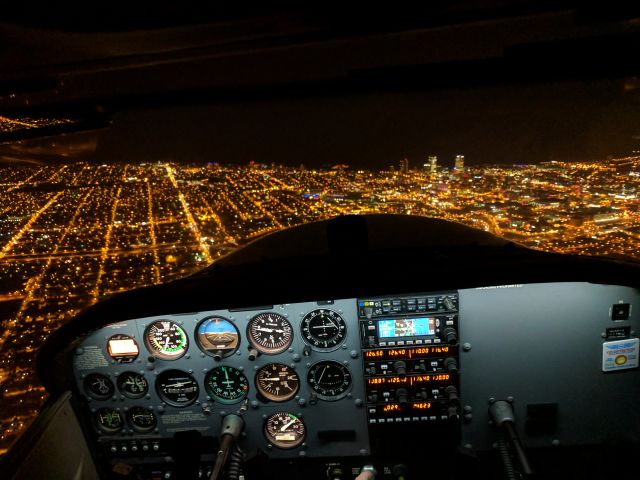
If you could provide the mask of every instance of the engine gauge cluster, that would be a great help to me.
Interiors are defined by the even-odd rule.
[[[144,397],[148,391],[148,384],[146,379],[143,374],[128,371],[119,375],[117,383],[119,391],[125,396],[129,398],[136,399]]]

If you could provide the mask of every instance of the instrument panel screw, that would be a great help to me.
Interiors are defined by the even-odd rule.
[[[467,352],[471,350],[472,347],[470,343],[466,342],[467,343],[464,343],[462,347],[463,349],[463,351]]]
[[[495,403],[495,401],[496,401],[494,397],[489,397],[488,402],[491,404]]]
[[[512,403],[514,402],[514,397],[512,396],[508,396],[507,398],[507,402]]]

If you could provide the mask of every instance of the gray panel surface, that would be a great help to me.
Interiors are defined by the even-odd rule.
[[[640,293],[633,288],[582,283],[554,283],[460,290],[460,336],[462,344],[469,343],[472,350],[461,352],[461,381],[462,403],[473,408],[473,421],[463,426],[463,442],[477,449],[490,448],[496,437],[488,423],[488,398],[503,399],[513,396],[518,429],[526,446],[550,446],[555,439],[564,445],[586,444],[610,441],[639,440],[640,430],[640,372],[636,369],[610,373],[602,373],[602,333],[609,327],[630,326],[632,331],[639,332],[638,316],[633,314],[629,320],[613,322],[610,317],[610,308],[619,302],[630,303],[637,308],[640,304]],[[555,434],[525,435],[526,405],[558,403],[558,428]]]

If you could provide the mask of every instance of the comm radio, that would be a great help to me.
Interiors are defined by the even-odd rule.
[[[368,420],[371,428],[382,428],[390,424],[450,422],[459,418],[459,376],[460,372],[458,342],[458,296],[455,291],[388,298],[367,298],[358,300],[358,310],[363,356]]]

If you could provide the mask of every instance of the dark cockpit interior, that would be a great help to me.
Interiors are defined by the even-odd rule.
[[[639,304],[640,266],[630,259],[577,256],[536,250],[460,223],[418,215],[342,215],[261,235],[188,277],[120,293],[93,304],[53,332],[38,350],[37,374],[50,397],[36,420],[0,461],[2,475],[12,479],[325,479],[330,480],[630,478],[636,474],[640,442]],[[0,104],[5,125],[0,140],[23,140],[105,129],[97,150],[100,162],[122,151],[143,150],[166,134],[178,143],[190,141],[180,115],[210,103],[228,112],[247,104],[270,108],[272,100],[287,101],[422,91],[436,92],[481,87],[496,89],[554,81],[596,83],[624,76],[631,91],[637,89],[639,20],[628,8],[564,2],[494,2],[441,2],[416,10],[347,8],[341,16],[328,6],[315,16],[308,10],[208,10],[201,14],[134,16],[129,22],[107,13],[102,19],[79,13],[83,27],[55,11],[48,20],[18,14],[0,24],[0,33],[13,48],[0,52]],[[147,114],[157,108],[174,124],[160,132]],[[24,115],[66,119],[41,124],[6,120]]]

